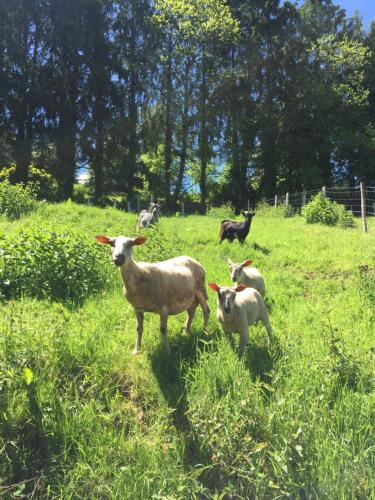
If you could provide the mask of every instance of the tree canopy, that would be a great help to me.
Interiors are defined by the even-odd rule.
[[[238,209],[260,198],[288,190],[312,189],[322,185],[356,185],[360,180],[375,185],[375,24],[365,33],[358,15],[348,19],[344,10],[329,0],[306,0],[299,8],[294,2],[274,0],[143,0],[124,2],[112,0],[27,0],[3,0],[0,4],[0,169],[15,164],[11,177],[12,182],[27,182],[32,165],[42,168],[57,180],[59,199],[71,198],[78,171],[84,167],[89,173],[92,196],[98,204],[108,195],[122,194],[129,199],[145,190],[152,191],[172,211],[181,197],[199,197],[201,213],[205,211],[207,201],[230,202]]]

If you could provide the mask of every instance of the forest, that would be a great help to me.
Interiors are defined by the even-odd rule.
[[[117,195],[129,200],[150,191],[171,212],[182,199],[195,199],[204,214],[208,203],[229,203],[237,210],[251,202],[279,193],[328,186],[356,186],[359,181],[375,186],[375,24],[365,31],[359,13],[348,19],[345,11],[330,0],[306,0],[302,3],[274,0],[128,0],[0,0],[0,176],[16,183],[29,181],[32,170],[49,174],[56,184],[55,201],[73,198],[79,176],[89,179],[86,188],[96,205],[104,205],[107,197]]]

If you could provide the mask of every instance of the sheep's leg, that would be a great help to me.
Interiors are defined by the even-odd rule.
[[[247,345],[249,337],[248,326],[244,326],[241,330],[240,332],[239,349],[239,356],[242,357],[246,345]]]
[[[196,308],[198,304],[196,301],[187,311],[188,315],[188,317],[184,327],[187,333],[190,333],[190,330],[193,319],[195,315],[196,309]]]
[[[261,310],[260,319],[264,326],[266,330],[268,337],[269,343],[272,342],[273,335],[272,334],[272,328],[269,319],[268,313],[265,305],[263,301],[261,308]]]
[[[227,336],[229,340],[231,347],[234,351],[235,348],[235,344],[234,340],[233,335],[232,333],[228,333]]]
[[[136,355],[141,347],[143,329],[144,313],[142,312],[135,311],[137,323],[137,338],[136,343],[134,349],[132,353],[134,355]]]
[[[168,312],[167,311],[163,311],[160,315],[160,330],[164,346],[168,354],[171,352],[171,348],[168,340],[167,333]]]
[[[208,325],[208,322],[210,313],[210,309],[209,309],[206,297],[207,295],[201,290],[199,290],[196,296],[201,307],[203,312],[204,322],[204,329],[206,329]]]

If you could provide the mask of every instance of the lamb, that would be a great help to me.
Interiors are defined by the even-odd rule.
[[[245,221],[241,222],[237,222],[229,220],[223,220],[221,223],[220,234],[219,232],[219,239],[220,244],[224,239],[228,239],[231,243],[237,237],[241,245],[245,240],[249,232],[252,220],[255,214],[248,211],[241,212],[245,216]]]
[[[217,318],[223,327],[224,333],[229,335],[233,347],[233,339],[231,334],[237,332],[240,334],[239,348],[239,356],[242,356],[249,337],[248,327],[259,320],[263,323],[268,335],[269,343],[272,339],[272,329],[270,324],[266,307],[262,297],[258,291],[253,288],[249,288],[242,284],[237,285],[233,288],[225,287],[221,287],[214,283],[208,283],[208,287],[217,292]]]
[[[132,238],[124,236],[110,237],[99,235],[95,238],[102,244],[110,244],[113,263],[119,268],[123,281],[125,298],[133,306],[137,322],[137,340],[132,354],[137,354],[141,347],[144,316],[144,312],[152,312],[160,315],[160,330],[166,351],[171,351],[167,336],[167,323],[169,315],[175,315],[187,310],[188,316],[185,326],[185,330],[189,333],[198,303],[203,310],[204,328],[207,327],[210,312],[207,302],[208,297],[205,285],[205,270],[199,262],[187,256],[181,256],[157,263],[137,262],[133,259],[132,254],[133,246],[144,244],[147,238],[143,236]]]
[[[150,208],[147,212],[147,210],[143,210],[140,212],[137,224],[137,229],[141,228],[139,227],[144,227],[149,228],[151,224],[152,225],[157,223],[159,219],[159,205],[155,203],[151,203]]]
[[[265,283],[263,278],[261,274],[256,267],[244,268],[252,264],[252,260],[246,260],[239,264],[234,263],[231,259],[227,259],[232,281],[238,284],[244,284],[251,288],[256,289],[264,298],[265,292]]]

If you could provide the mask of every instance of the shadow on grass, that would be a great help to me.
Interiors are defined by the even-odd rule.
[[[166,353],[162,345],[150,355],[151,364],[154,375],[157,381],[161,392],[168,406],[173,410],[172,421],[177,431],[183,438],[185,445],[185,463],[187,468],[201,463],[202,459],[201,455],[192,437],[190,430],[190,425],[186,413],[187,409],[185,379],[186,371],[194,366],[198,358],[199,351],[204,349],[205,344],[211,344],[218,337],[219,331],[217,330],[204,333],[200,330],[192,330],[188,335],[185,333],[180,335],[178,339],[178,345],[172,345],[172,352],[170,355]]]
[[[266,247],[260,245],[255,242],[253,242],[252,247],[255,249],[253,250],[258,250],[265,255],[269,255],[271,251]]]
[[[248,346],[245,352],[244,358],[244,362],[250,373],[251,379],[254,381],[258,379],[265,384],[271,385],[272,383],[274,365],[282,355],[282,351],[280,343],[277,337],[274,337],[271,345],[267,347],[266,342],[263,346],[249,342]]]

